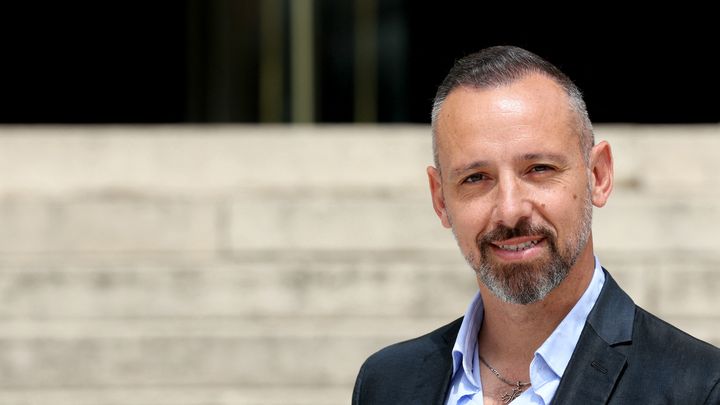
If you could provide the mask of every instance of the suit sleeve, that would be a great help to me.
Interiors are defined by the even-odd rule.
[[[706,405],[719,405],[720,403],[720,377],[719,379],[715,381],[715,383],[708,396],[704,403]]]
[[[363,378],[367,363],[364,363],[361,367],[356,380],[353,392],[352,399],[352,405],[362,405],[361,397]]]

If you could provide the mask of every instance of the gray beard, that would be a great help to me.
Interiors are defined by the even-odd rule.
[[[557,236],[548,228],[541,226],[533,226],[526,222],[519,222],[513,229],[495,230],[476,242],[480,252],[480,261],[471,253],[466,256],[466,260],[474,270],[479,278],[493,294],[503,301],[510,303],[525,305],[543,300],[546,296],[560,284],[567,276],[585,247],[590,236],[592,217],[592,205],[589,194],[586,197],[585,206],[579,230],[569,238],[566,248],[560,251],[557,242]],[[544,236],[547,245],[548,257],[544,257],[531,263],[515,264],[503,264],[493,262],[490,252],[491,247],[490,240],[501,240],[513,237],[538,234]]]

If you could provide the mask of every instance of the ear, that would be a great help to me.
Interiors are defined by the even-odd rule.
[[[590,158],[590,163],[592,179],[592,203],[597,207],[603,207],[606,203],[611,193],[613,186],[613,177],[614,175],[612,154],[610,145],[605,140],[592,147]]]
[[[451,226],[446,209],[445,201],[442,190],[442,181],[440,173],[434,166],[428,166],[427,171],[433,207],[445,228],[451,228]]]

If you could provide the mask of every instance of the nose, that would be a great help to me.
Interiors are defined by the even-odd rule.
[[[508,175],[500,179],[496,185],[495,198],[496,199],[493,214],[493,220],[496,225],[502,225],[512,228],[522,219],[530,219],[532,212],[532,204],[530,198],[530,193],[526,186],[516,176]]]

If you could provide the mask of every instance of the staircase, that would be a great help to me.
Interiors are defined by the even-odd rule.
[[[0,405],[152,405],[349,404],[354,378],[364,358],[383,346],[426,333],[461,316],[475,290],[474,276],[460,255],[450,232],[442,228],[431,207],[425,171],[431,160],[429,129],[425,126],[0,126]],[[594,240],[600,260],[638,304],[699,338],[720,345],[720,238],[715,230],[720,224],[720,172],[717,168],[720,132],[719,126],[648,126],[608,125],[596,127],[596,138],[610,141],[615,155],[616,187],[607,207],[595,210]]]

